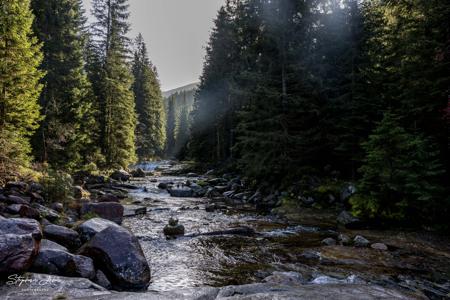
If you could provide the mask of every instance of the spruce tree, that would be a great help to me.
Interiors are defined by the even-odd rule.
[[[357,194],[351,200],[354,212],[358,215],[373,218],[380,218],[390,220],[403,220],[414,217],[431,220],[437,216],[437,210],[446,206],[440,206],[436,199],[442,199],[442,189],[439,183],[439,177],[444,172],[438,158],[438,153],[433,148],[430,140],[424,138],[419,134],[411,134],[401,127],[397,116],[387,111],[383,119],[363,146],[366,152],[364,164],[360,169],[362,176],[357,187]]]
[[[176,139],[176,152],[178,157],[183,158],[186,156],[186,145],[188,141],[189,135],[189,111],[188,104],[186,98],[186,93],[184,90],[183,95],[183,100],[181,104],[181,108],[178,117]]]
[[[9,0],[0,2],[0,123],[0,172],[11,171],[12,165],[27,165],[30,160],[30,147],[29,138],[37,128],[40,117],[38,98],[42,88],[40,81],[44,74],[38,68],[42,60],[41,45],[35,37],[32,31],[33,16],[30,7],[30,0]]]
[[[92,77],[98,76],[98,82],[94,82],[97,100],[100,111],[99,119],[101,128],[101,133],[99,141],[102,149],[102,153],[105,157],[107,167],[126,167],[136,161],[135,146],[135,137],[136,119],[134,99],[132,88],[133,80],[130,67],[127,60],[129,55],[129,41],[126,35],[129,29],[127,21],[129,14],[127,0],[94,0],[93,5],[93,14],[96,18],[96,22],[93,26],[92,39],[95,50],[90,53],[99,57],[90,60],[101,63],[101,70],[94,73]]]
[[[141,34],[139,34],[136,40],[136,49],[134,53],[133,68],[132,67],[134,78],[133,89],[135,97],[136,109],[138,116],[138,124],[136,134],[136,143],[137,153],[140,160],[146,160],[157,157],[162,157],[165,143],[165,114],[162,95],[159,82],[157,76],[156,68],[153,66],[148,57],[147,49]]]
[[[165,152],[166,156],[170,158],[171,157],[177,153],[175,153],[176,133],[176,114],[174,97],[173,96],[168,99],[167,104],[167,109],[166,132],[166,139]]]
[[[84,18],[80,0],[32,0],[32,6],[35,17],[34,28],[38,37],[43,43],[44,60],[41,67],[47,72],[43,80],[44,87],[40,100],[42,112],[45,117],[34,139],[36,157],[56,167],[62,167],[68,169],[75,169],[92,161],[97,147],[94,143],[97,133],[93,107],[94,98],[91,86],[84,68],[84,62],[83,51],[85,47]]]

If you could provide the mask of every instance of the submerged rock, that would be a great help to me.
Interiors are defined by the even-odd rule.
[[[124,228],[111,226],[98,233],[79,250],[79,254],[90,257],[94,260],[96,267],[102,271],[111,283],[112,287],[117,290],[144,290],[148,287],[150,280],[150,268],[145,257],[137,238]]]
[[[187,187],[182,187],[178,188],[172,188],[168,190],[171,196],[174,197],[192,197],[193,195],[193,191],[191,188]]]
[[[336,240],[332,238],[325,238],[325,239],[321,241],[322,245],[329,246],[337,245],[336,244]]]
[[[387,251],[388,249],[388,248],[385,244],[381,243],[375,243],[371,245],[371,248],[374,249],[383,251]]]
[[[361,235],[357,235],[354,239],[354,246],[359,247],[368,247],[370,244],[369,240],[368,240],[362,236]]]

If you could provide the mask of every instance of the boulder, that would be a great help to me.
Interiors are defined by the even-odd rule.
[[[23,205],[24,207],[24,204],[10,204],[12,205],[8,205],[5,209],[5,212],[11,214],[18,215],[20,210]]]
[[[361,225],[361,221],[357,218],[347,211],[343,211],[338,215],[337,220],[337,222],[340,224],[345,226],[346,228],[353,229],[359,228]]]
[[[141,168],[137,168],[137,169],[132,171],[132,176],[138,178],[145,178],[146,176],[146,175],[145,171]]]
[[[38,220],[42,219],[40,214],[39,211],[27,205],[21,205],[20,209],[19,210],[19,215],[23,218],[28,218]]]
[[[54,202],[56,203],[52,203],[51,208],[55,211],[60,213],[64,211],[64,207],[62,203],[58,202]]]
[[[41,242],[40,248],[41,250],[46,249],[52,249],[59,250],[67,252],[69,252],[69,250],[65,247],[57,243],[50,240],[44,239],[42,239]]]
[[[14,190],[24,192],[28,189],[28,185],[24,182],[9,182],[5,184],[5,189],[10,190]]]
[[[31,268],[32,272],[73,277],[78,277],[94,279],[96,275],[93,262],[91,258],[79,255],[75,255],[70,253],[63,247],[55,243],[50,243],[46,242],[41,248]]]
[[[345,245],[349,245],[351,244],[351,240],[349,236],[345,234],[341,234],[343,233],[339,234],[338,239],[340,243],[340,244]]]
[[[34,204],[33,202],[32,207],[38,211],[41,216],[42,217],[50,221],[50,222],[54,222],[58,220],[60,217],[60,215],[54,210],[45,206],[35,203]]]
[[[168,190],[171,196],[174,197],[192,197],[193,195],[193,191],[191,188],[187,187],[182,187],[178,188],[172,188]]]
[[[388,248],[385,244],[381,243],[373,243],[371,246],[372,249],[374,249],[382,251],[387,251],[388,249]]]
[[[100,217],[114,222],[120,225],[123,219],[124,208],[121,204],[113,202],[104,202],[100,203],[87,203],[83,204],[81,211],[82,215],[89,213],[93,213]]]
[[[168,188],[168,184],[164,182],[160,182],[157,187],[160,189],[167,189]]]
[[[115,195],[111,194],[103,194],[105,195],[101,195],[97,200],[99,202],[114,202],[118,203],[120,202],[119,198]]]
[[[150,281],[150,268],[139,243],[136,237],[132,235],[129,231],[121,227],[110,226],[98,233],[80,249],[79,254],[90,257],[94,260],[96,267],[102,271],[111,283],[112,287],[117,290],[146,290]]]
[[[328,246],[332,246],[336,245],[336,240],[333,238],[325,238],[322,242],[321,241],[322,245]]]
[[[7,219],[0,216],[0,274],[11,274],[23,272],[30,267],[39,250],[40,243],[42,236],[40,225],[36,220],[30,219]]]
[[[29,199],[22,197],[21,197],[14,195],[9,195],[6,200],[7,203],[10,204],[25,204],[29,205],[30,203]]]
[[[341,191],[340,195],[340,199],[343,203],[345,201],[355,193],[356,193],[356,188],[353,184],[349,184],[345,186],[344,186]]]
[[[371,244],[370,243],[367,239],[360,235],[357,235],[354,239],[354,246],[357,247],[367,247]]]
[[[118,181],[128,181],[130,179],[131,175],[127,172],[124,170],[116,170],[110,175],[110,179],[111,178]]]
[[[81,245],[81,242],[79,236],[79,234],[75,231],[66,227],[57,225],[48,225],[44,227],[43,233],[45,238],[58,243],[72,250],[78,249]]]
[[[84,243],[88,241],[94,236],[98,233],[105,229],[109,227],[121,227],[112,221],[100,218],[93,218],[91,219],[86,221],[79,225],[76,229],[80,235],[80,240]]]
[[[292,272],[281,272],[275,271],[269,276],[263,279],[263,283],[264,282],[277,285],[294,286],[302,285],[303,284],[307,282],[305,281],[300,273]]]

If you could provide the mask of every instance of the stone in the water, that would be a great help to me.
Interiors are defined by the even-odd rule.
[[[103,202],[101,203],[86,203],[82,205],[81,214],[83,215],[91,212],[102,218],[107,219],[116,223],[120,225],[122,223],[123,217],[124,208],[121,204],[113,202]]]
[[[132,176],[138,178],[145,178],[146,176],[146,175],[145,171],[141,168],[137,168],[137,169],[132,171]]]
[[[173,188],[169,189],[169,192],[172,197],[192,197],[193,195],[193,191],[191,188],[187,187],[183,187],[179,188]]]
[[[168,188],[168,184],[164,182],[160,182],[157,187],[160,189],[167,189]]]
[[[130,179],[131,175],[127,172],[124,170],[116,170],[118,171],[114,171],[110,176],[110,178],[111,178],[118,181],[128,181]]]
[[[385,244],[381,243],[375,243],[371,245],[371,248],[374,249],[383,251],[387,251],[388,249],[388,248]]]
[[[45,238],[51,240],[68,248],[74,250],[81,246],[81,242],[79,236],[79,234],[75,231],[66,227],[57,225],[46,225],[43,230]]]
[[[359,247],[367,247],[371,244],[370,243],[367,239],[360,235],[357,235],[354,239],[354,246]]]
[[[120,202],[119,198],[115,195],[111,194],[104,194],[106,195],[102,195],[96,200],[99,202],[114,202],[118,203]]]
[[[263,282],[270,283],[270,284],[285,285],[290,286],[301,285],[305,283],[305,281],[302,276],[301,274],[294,272],[279,272],[278,271],[271,273],[273,274],[263,279]]]
[[[123,217],[128,217],[133,216],[146,214],[147,210],[148,209],[144,206],[132,205],[123,205],[124,209]]]
[[[79,250],[79,254],[87,256],[92,258],[97,268],[105,274],[112,285],[113,289],[120,290],[146,290],[150,281],[150,268],[145,257],[137,238],[124,228],[111,226],[98,233]]]
[[[0,275],[19,273],[27,270],[31,265],[39,250],[40,243],[42,236],[40,225],[36,220],[30,219],[7,219],[0,216]]]
[[[321,244],[322,242],[323,245],[330,246],[336,245],[336,240],[332,238],[325,238],[326,239],[322,240]]]
[[[338,238],[339,242],[343,245],[349,245],[351,244],[351,240],[349,236],[345,234],[341,234],[343,233],[339,234]]]
[[[184,225],[178,224],[178,219],[174,218],[170,218],[169,220],[169,224],[164,227],[163,231],[166,236],[177,236],[184,235],[185,231]]]
[[[93,218],[91,219],[86,221],[79,225],[76,229],[79,233],[81,239],[83,243],[88,241],[94,236],[98,233],[105,229],[109,227],[121,227],[112,221],[100,218]]]

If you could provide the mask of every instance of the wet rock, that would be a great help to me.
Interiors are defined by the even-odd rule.
[[[139,215],[143,215],[146,214],[147,210],[148,209],[144,206],[132,205],[123,205],[124,209],[123,217],[127,217]]]
[[[28,219],[7,219],[0,216],[0,274],[11,274],[23,272],[30,267],[39,250],[40,243],[42,236],[40,225],[36,220]]]
[[[114,202],[118,203],[120,202],[119,198],[115,195],[111,194],[105,194],[101,196],[96,200],[99,202]]]
[[[82,206],[81,213],[83,215],[89,213],[93,213],[100,217],[114,222],[120,225],[122,223],[123,217],[124,208],[121,204],[113,202],[103,202],[101,203],[87,203]]]
[[[351,196],[355,193],[356,193],[356,187],[352,184],[348,184],[341,190],[340,199],[343,203],[345,201]]]
[[[320,252],[315,251],[311,250],[306,250],[301,254],[301,258],[304,260],[309,261],[313,260],[314,261],[319,261],[321,259],[321,255]]]
[[[84,187],[78,186],[74,186],[73,189],[73,194],[75,199],[89,198],[90,197],[90,193],[83,188]]]
[[[186,177],[190,177],[191,178],[195,177],[199,177],[199,175],[195,173],[191,173],[193,172],[186,174]]]
[[[164,182],[160,182],[157,187],[160,189],[167,189],[168,188],[168,184]]]
[[[112,287],[111,283],[110,282],[107,278],[105,274],[100,270],[97,270],[95,280],[93,281],[99,285],[107,289],[111,289]]]
[[[145,178],[147,174],[145,172],[142,168],[137,168],[137,169],[132,171],[131,175],[134,177],[139,178]]]
[[[19,210],[19,215],[23,218],[28,218],[38,220],[42,219],[41,218],[39,211],[27,205],[21,205],[20,209]]]
[[[164,227],[163,231],[166,236],[179,236],[184,235],[185,231],[184,225],[178,224],[178,219],[172,218],[169,219],[169,224]]]
[[[263,282],[278,285],[294,286],[299,285],[306,283],[301,274],[294,272],[273,272],[273,274],[263,279]]]
[[[340,233],[338,237],[338,242],[339,240],[340,244],[345,245],[349,245],[351,244],[351,240],[349,236],[345,234]]]
[[[336,240],[333,238],[326,238],[322,240],[321,243],[323,245],[328,246],[332,246],[336,245]]]
[[[51,240],[68,248],[74,250],[81,246],[81,242],[79,236],[79,234],[75,231],[66,227],[57,225],[48,225],[44,227],[43,233],[45,238]]]
[[[97,266],[107,277],[111,283],[113,288],[119,290],[144,290],[148,287],[150,280],[150,268],[144,255],[140,245],[136,237],[132,235],[129,231],[121,227],[113,227],[111,226],[98,233],[80,249],[79,254],[87,256],[92,258]]]
[[[183,187],[179,188],[172,188],[168,190],[171,196],[174,197],[192,197],[193,195],[193,191],[191,188],[187,187]]]
[[[155,178],[153,178],[149,180],[150,182],[155,183],[157,182],[157,179]]]
[[[385,244],[381,243],[373,243],[371,246],[372,249],[374,249],[382,251],[387,251],[388,249],[388,248]]]
[[[111,292],[85,278],[74,278],[43,274],[26,273],[19,278],[18,274],[8,280],[14,284],[7,285],[0,289],[0,298],[5,299],[28,300],[26,299],[38,300],[61,299],[97,299],[102,295],[109,295]],[[19,280],[23,280],[23,284],[19,284]]]
[[[116,170],[118,171],[114,171],[110,176],[110,178],[111,178],[118,181],[128,181],[130,179],[131,175],[132,174],[130,174],[124,170]]]
[[[209,232],[199,233],[189,235],[189,237],[204,236],[232,235],[249,236],[253,236],[257,234],[254,229],[245,226],[241,226],[241,227],[234,228],[223,230]]]
[[[92,259],[84,256],[71,254],[63,247],[55,243],[51,244],[46,242],[41,248],[31,268],[32,272],[73,277],[79,277],[93,279],[95,276],[95,271]]]
[[[353,229],[359,228],[361,225],[361,221],[357,218],[347,211],[343,211],[338,215],[337,220],[337,222],[340,224],[345,226],[346,228]]]
[[[32,207],[38,211],[41,216],[51,222],[53,222],[57,221],[60,217],[60,215],[55,210],[48,208],[45,206],[35,203],[34,204],[33,202]]]
[[[10,205],[9,205],[5,208],[5,212],[10,214],[17,215],[18,215],[21,208],[25,204],[12,204]]]
[[[93,218],[91,219],[86,221],[79,225],[76,229],[80,236],[81,241],[84,243],[88,241],[94,236],[98,233],[105,229],[109,227],[120,227],[120,226],[113,222],[109,220],[100,218]]]
[[[356,247],[367,247],[371,244],[370,243],[367,239],[360,235],[357,235],[353,240],[355,248]]]

